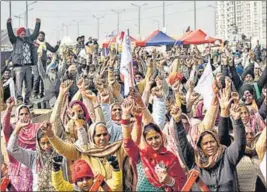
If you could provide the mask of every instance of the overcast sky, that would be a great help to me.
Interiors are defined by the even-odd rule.
[[[138,8],[130,4],[134,3],[138,5],[148,4],[141,8],[141,36],[143,39],[159,27],[162,29],[163,21],[162,1],[36,1],[38,2],[29,6],[30,11],[29,12],[29,27],[34,29],[35,18],[40,18],[42,23],[41,26],[41,30],[45,32],[47,37],[47,41],[54,43],[57,39],[67,34],[66,27],[62,28],[62,23],[69,25],[68,30],[68,34],[74,41],[78,35],[77,22],[76,23],[72,20],[80,21],[79,35],[85,35],[86,39],[90,36],[97,37],[97,20],[91,16],[93,15],[99,17],[104,16],[104,18],[100,20],[100,40],[105,38],[105,35],[117,29],[117,14],[111,11],[111,9],[118,10],[126,9],[126,11],[122,12],[120,18],[120,30],[125,30],[129,27],[130,33],[133,37],[138,38]],[[193,1],[165,1],[166,23],[166,31],[169,36],[180,36],[186,29],[190,25],[192,30],[194,27],[194,6]],[[200,28],[205,31],[208,35],[213,36],[214,34],[214,9],[208,6],[210,5],[215,6],[215,1],[197,1],[196,5],[197,9],[197,22],[197,28]],[[26,9],[26,1],[12,1],[12,11],[13,27],[15,28],[19,26],[19,19],[13,16],[21,14],[21,26],[25,26],[24,14]],[[9,16],[9,3],[1,1],[1,29],[6,29],[6,21]],[[29,4],[33,2],[29,0]]]

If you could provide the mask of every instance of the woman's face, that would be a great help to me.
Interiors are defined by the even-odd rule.
[[[112,120],[116,121],[120,121],[121,120],[122,112],[121,106],[117,104],[116,104],[114,105],[113,105],[111,113],[113,114],[111,114],[112,116]]]
[[[155,130],[152,130],[148,131],[145,137],[146,142],[152,149],[156,151],[160,149],[162,147],[163,143],[161,134],[155,131]]]
[[[188,118],[181,118],[183,126],[187,133],[189,131],[190,127],[190,125],[187,119]]]
[[[81,119],[79,118],[84,117],[84,112],[82,108],[79,104],[74,104],[72,108],[72,117],[75,119]]]
[[[157,87],[159,87],[163,86],[163,79],[161,77],[157,76],[155,80]]]
[[[41,150],[47,152],[51,152],[52,148],[52,146],[49,141],[47,137],[45,136],[41,138],[39,142]]]
[[[249,120],[249,115],[248,111],[245,107],[241,107],[241,119],[244,124],[248,124],[247,123]]]
[[[250,105],[251,104],[253,100],[253,96],[249,91],[245,91],[244,94],[244,96],[243,96],[245,99],[245,103],[246,105]]]
[[[89,191],[93,184],[93,178],[87,177],[82,178],[78,179],[77,184],[78,187],[84,192],[89,192]]]
[[[107,128],[101,125],[99,125],[98,127],[97,125],[95,132],[93,140],[94,138],[94,142],[96,145],[97,146],[101,148],[103,148],[108,145],[110,138],[110,136],[107,130]]]
[[[245,82],[253,82],[253,77],[249,74],[248,73],[245,77]]]
[[[30,113],[28,108],[24,107],[23,108],[19,110],[19,120],[23,120],[31,118],[30,117]]]
[[[207,134],[203,136],[201,141],[200,146],[203,152],[206,156],[210,156],[214,155],[217,151],[218,149],[218,145],[214,137],[210,134]]]

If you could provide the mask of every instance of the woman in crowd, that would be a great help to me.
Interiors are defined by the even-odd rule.
[[[18,136],[21,130],[28,126],[30,122],[30,118],[25,118],[17,122],[15,129],[12,134],[10,138],[8,143],[7,148],[8,153],[18,161],[23,164],[27,167],[31,169],[33,174],[33,186],[32,191],[55,191],[55,189],[52,185],[51,178],[52,165],[53,159],[56,155],[56,154],[51,145],[46,135],[42,131],[42,127],[47,126],[51,126],[51,124],[47,122],[42,123],[37,133],[36,139],[36,149],[35,151],[23,148],[18,146],[18,140],[19,140]]]

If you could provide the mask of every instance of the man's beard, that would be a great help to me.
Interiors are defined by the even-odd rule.
[[[57,77],[56,73],[51,73],[51,72],[48,74],[51,81],[55,81]]]

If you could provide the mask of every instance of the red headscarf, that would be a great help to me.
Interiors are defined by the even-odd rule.
[[[78,160],[74,162],[72,166],[72,179],[75,184],[79,179],[80,179],[85,177],[94,178],[94,175],[91,168],[85,160]]]
[[[171,74],[170,72],[169,79],[169,84],[172,85],[178,80],[178,81],[182,81],[183,77],[183,75],[177,72],[172,72]]]
[[[145,173],[148,180],[152,185],[158,188],[165,188],[165,191],[171,191],[171,189],[174,189],[174,191],[180,191],[184,185],[186,181],[186,176],[180,164],[178,159],[172,152],[168,151],[166,147],[162,146],[159,150],[156,151],[146,144],[146,146],[144,149],[140,150],[140,156],[142,163],[143,164]],[[155,171],[155,166],[160,163],[160,162],[164,164],[167,168],[168,175],[174,178],[175,182],[174,186],[166,188],[166,185],[159,182],[159,180]],[[162,138],[164,137],[163,133],[161,131]],[[164,144],[164,139],[162,139],[163,141],[162,142],[164,146]]]
[[[26,29],[24,27],[20,27],[17,31],[17,34],[19,37],[22,32],[26,33]]]

